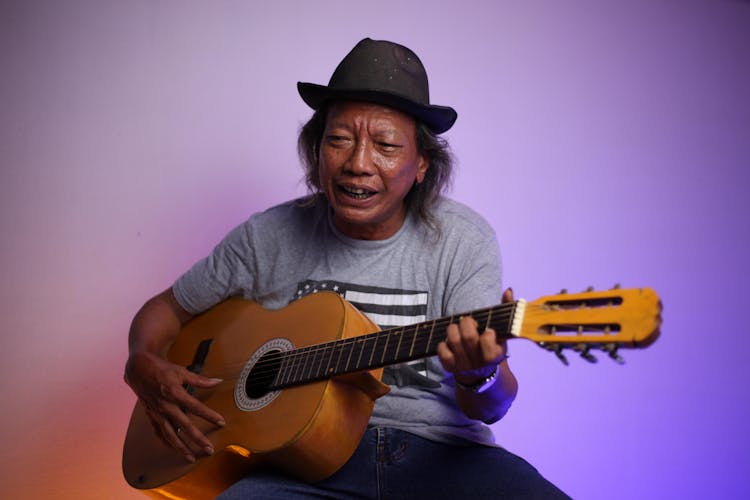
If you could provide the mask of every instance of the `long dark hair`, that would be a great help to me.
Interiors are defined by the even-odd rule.
[[[405,201],[409,210],[413,210],[421,220],[434,228],[436,222],[431,212],[431,207],[435,200],[450,187],[453,178],[454,164],[454,159],[448,143],[445,139],[432,132],[425,124],[416,120],[416,142],[419,154],[424,154],[429,163],[423,182],[414,185],[406,196]],[[328,106],[321,106],[300,129],[298,140],[298,153],[305,172],[305,182],[309,191],[315,195],[321,193],[318,168],[318,158],[319,150],[326,124]]]

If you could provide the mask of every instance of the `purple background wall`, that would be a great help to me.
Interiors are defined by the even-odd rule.
[[[745,280],[748,274],[748,163],[750,159],[750,3],[738,1],[666,1],[408,2],[353,2],[5,1],[0,4],[0,270],[0,329],[3,343],[0,478],[5,498],[142,498],[124,484],[119,471],[120,447],[134,398],[121,380],[129,321],[144,299],[161,290],[247,215],[303,192],[295,151],[296,129],[310,113],[295,93],[296,80],[325,82],[339,59],[363,36],[399,40],[419,53],[431,74],[433,102],[456,106],[460,119],[448,136],[461,163],[453,195],[483,213],[497,230],[504,253],[505,283],[529,299],[568,287],[653,286],[665,303],[663,336],[650,350],[628,353],[624,368],[603,359],[595,366],[576,358],[567,368],[529,342],[512,343],[513,361],[522,389],[510,414],[493,428],[499,441],[526,458],[575,498],[747,498],[748,380]]]

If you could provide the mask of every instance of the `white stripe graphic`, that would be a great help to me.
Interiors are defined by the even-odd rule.
[[[406,326],[425,321],[425,315],[410,316],[388,315],[373,313],[363,313],[369,318],[378,325]]]
[[[404,306],[427,305],[427,293],[422,293],[398,295],[390,295],[362,292],[347,290],[345,294],[345,299],[352,302],[365,303],[390,306]],[[380,323],[384,325],[389,323]]]

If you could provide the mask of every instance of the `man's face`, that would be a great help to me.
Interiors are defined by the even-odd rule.
[[[352,238],[376,240],[388,238],[398,231],[406,216],[405,198],[414,183],[423,181],[428,165],[426,158],[417,151],[415,121],[409,116],[391,108],[375,104],[356,102],[336,102],[328,110],[326,125],[320,145],[319,164],[319,174],[320,184],[333,210],[333,221],[339,231]]]

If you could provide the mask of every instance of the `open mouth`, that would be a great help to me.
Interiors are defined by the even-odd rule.
[[[339,186],[339,189],[346,195],[352,198],[360,200],[369,198],[375,195],[376,192],[361,188],[356,188],[344,186]]]

